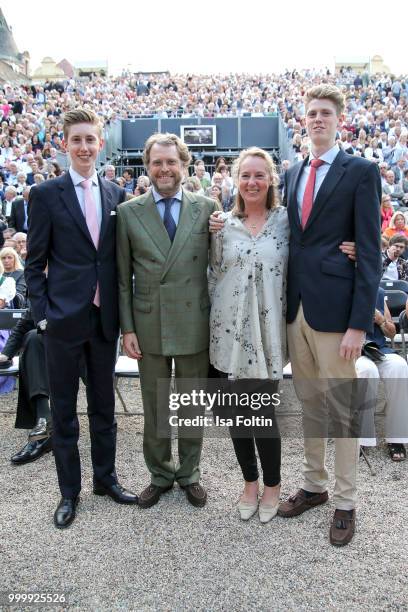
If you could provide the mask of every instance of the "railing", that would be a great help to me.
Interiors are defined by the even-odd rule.
[[[204,156],[216,158],[221,155],[227,155],[232,158],[237,156],[242,149],[252,146],[257,146],[279,154],[280,159],[288,159],[293,162],[296,157],[287,134],[287,129],[280,115],[278,116],[264,117],[192,118],[149,119],[145,118],[126,120],[117,120],[106,126],[104,135],[105,146],[99,157],[98,167],[101,168],[108,163],[114,162],[121,173],[126,166],[135,169],[135,177],[145,172],[143,167],[139,162],[146,139],[153,133],[170,131],[179,135],[181,126],[191,124],[202,125],[207,124],[217,126],[217,146],[210,148],[190,148],[191,152]],[[211,172],[214,164],[206,164],[206,170]],[[136,158],[133,164],[131,157]],[[129,163],[124,162],[125,157]]]

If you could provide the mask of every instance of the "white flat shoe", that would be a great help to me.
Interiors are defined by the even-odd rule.
[[[256,512],[258,508],[258,501],[254,504],[249,502],[245,502],[240,500],[237,505],[237,508],[240,514],[240,518],[245,521],[250,519]]]
[[[261,523],[267,523],[274,518],[277,513],[279,505],[279,501],[276,505],[272,505],[262,504],[262,501],[259,505],[259,518]]]

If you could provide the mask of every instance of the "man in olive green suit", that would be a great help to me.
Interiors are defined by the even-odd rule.
[[[139,495],[139,505],[145,509],[157,503],[161,495],[172,487],[175,480],[186,492],[188,500],[197,507],[205,506],[207,495],[200,483],[199,463],[202,445],[202,431],[194,437],[180,436],[178,440],[179,467],[175,467],[171,451],[171,439],[158,436],[157,424],[168,418],[168,402],[158,402],[158,379],[170,379],[171,365],[174,358],[176,379],[204,379],[208,376],[209,314],[209,300],[207,288],[207,272],[209,241],[208,219],[217,206],[213,200],[182,190],[181,183],[190,162],[190,155],[187,147],[175,134],[154,134],[145,142],[144,161],[153,187],[148,193],[124,203],[117,211],[117,258],[119,274],[119,297],[121,324],[125,351],[130,357],[138,359],[144,411],[144,457],[151,476],[151,484]]]

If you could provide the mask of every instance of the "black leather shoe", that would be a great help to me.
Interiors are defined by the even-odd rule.
[[[18,452],[11,457],[11,462],[15,465],[19,465],[27,463],[32,462],[40,458],[46,453],[50,452],[52,449],[52,439],[53,438],[49,437],[41,440],[33,441],[28,441],[26,445]]]
[[[102,496],[107,495],[113,499],[116,503],[125,504],[138,504],[138,496],[132,492],[127,490],[122,486],[118,483],[108,486],[98,483],[94,483],[93,492],[97,495]]]
[[[207,498],[207,494],[204,488],[198,483],[193,483],[185,486],[179,485],[184,490],[185,490],[188,501],[195,507],[202,507],[206,504]]]
[[[76,514],[76,507],[79,501],[79,496],[72,498],[64,498],[62,497],[56,510],[54,514],[54,523],[56,527],[61,529],[68,527],[72,523],[75,518]]]
[[[162,487],[155,485],[151,483],[144,489],[140,495],[139,500],[139,507],[145,509],[157,504],[162,494],[163,494],[172,488],[173,484],[167,487]]]
[[[51,433],[50,429],[50,425],[45,418],[39,418],[34,428],[29,432],[28,437],[29,441],[33,441],[40,440],[50,437]]]

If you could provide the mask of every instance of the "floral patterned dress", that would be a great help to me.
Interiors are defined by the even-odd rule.
[[[256,236],[252,236],[241,220],[230,212],[221,216],[225,221],[223,229],[212,236],[209,275],[209,290],[211,302],[210,329],[210,360],[214,367],[237,378],[280,379],[286,358],[286,282],[289,241],[289,230],[286,207],[278,207],[272,210],[262,229]]]

